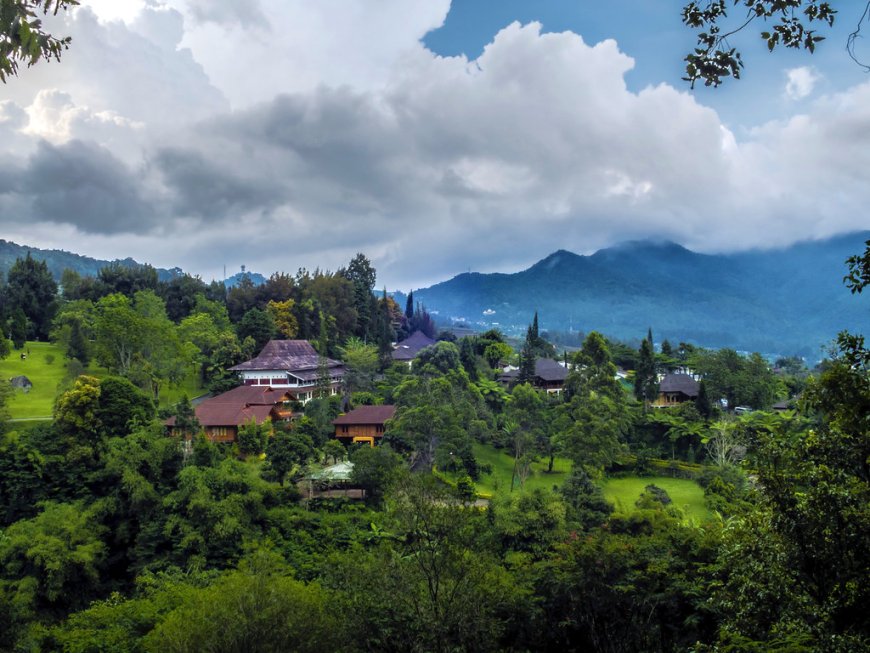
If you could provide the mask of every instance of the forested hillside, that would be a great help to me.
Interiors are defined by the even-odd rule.
[[[704,346],[723,347],[819,357],[822,346],[830,343],[842,328],[870,331],[870,317],[854,303],[841,281],[846,272],[844,260],[861,248],[867,232],[823,241],[802,243],[786,249],[723,255],[700,255],[673,243],[633,242],[583,257],[561,249],[525,270],[514,274],[467,273],[431,287],[414,291],[414,296],[442,319],[460,318],[484,328],[493,323],[507,330],[526,324],[529,315],[537,310],[545,330],[602,330],[617,338],[631,339],[653,324],[659,336],[675,341],[690,341]]]
[[[432,318],[410,300],[403,311],[388,296],[375,294],[376,271],[361,253],[337,272],[274,274],[260,287],[247,280],[229,290],[185,276],[160,283],[153,270],[109,267],[92,279],[65,272],[62,297],[44,263],[28,257],[15,262],[2,289],[3,322],[17,340],[0,339],[2,354],[27,358],[27,333],[55,340],[67,371],[49,421],[9,421],[6,406],[15,388],[0,382],[0,651],[396,651],[862,651],[870,646],[866,606],[870,598],[870,480],[867,476],[870,355],[857,335],[842,335],[837,353],[813,370],[794,357],[769,365],[761,356],[663,342],[657,352],[649,330],[636,350],[593,330],[573,355],[554,349],[533,315],[518,353],[497,329],[457,340],[449,334],[419,351],[411,364],[393,360],[390,343],[421,331],[435,336]],[[242,383],[230,369],[274,339],[309,339],[319,350],[314,399],[285,401],[268,419],[244,421],[233,437],[218,441],[186,399],[158,411],[154,400],[160,386],[177,384],[186,369],[217,394]],[[343,441],[333,419],[372,405],[391,409],[382,429],[370,442]],[[870,282],[870,249],[851,259],[848,286],[858,295]],[[327,356],[339,356],[347,370],[341,394],[332,393]],[[687,369],[676,393],[663,376]],[[81,373],[86,360],[100,363],[100,377]],[[618,376],[616,361],[630,374]]]

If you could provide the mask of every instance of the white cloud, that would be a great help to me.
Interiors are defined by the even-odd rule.
[[[396,0],[251,1],[241,4],[172,0],[113,17],[79,9],[68,23],[75,42],[61,64],[41,65],[25,72],[0,110],[0,133],[17,138],[0,168],[0,215],[17,217],[4,225],[4,236],[34,245],[58,246],[105,258],[131,256],[167,267],[178,265],[211,278],[242,263],[263,272],[340,266],[361,250],[372,258],[387,285],[410,288],[468,268],[514,270],[560,247],[582,252],[636,237],[670,238],[704,251],[779,245],[868,226],[862,216],[870,196],[865,173],[870,167],[870,84],[804,105],[802,115],[762,126],[740,139],[723,127],[717,114],[688,93],[664,84],[630,93],[623,79],[634,63],[611,39],[591,46],[575,33],[543,34],[539,25],[510,25],[499,33],[477,61],[433,55],[418,42],[423,33],[445,20],[447,0],[423,4]]]
[[[816,84],[821,78],[819,74],[811,67],[805,66],[787,70],[786,75],[787,79],[784,91],[786,97],[791,100],[802,100],[812,94]]]

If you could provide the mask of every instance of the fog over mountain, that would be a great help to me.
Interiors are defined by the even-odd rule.
[[[861,251],[870,231],[825,240],[800,243],[783,249],[720,255],[699,254],[671,242],[632,241],[585,256],[558,250],[527,269],[513,274],[466,273],[414,293],[415,300],[422,302],[443,323],[462,319],[482,329],[494,325],[508,332],[525,328],[537,310],[542,329],[583,331],[598,330],[610,336],[625,339],[639,339],[652,326],[656,340],[688,341],[707,346],[802,354],[813,357],[843,329],[865,332],[870,328],[870,314],[865,297],[851,295],[841,281],[846,272],[845,259]]]

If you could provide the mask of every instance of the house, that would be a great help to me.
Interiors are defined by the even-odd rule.
[[[321,357],[307,340],[270,340],[256,358],[230,368],[231,371],[239,372],[245,386],[264,386],[289,391],[294,400],[305,403],[314,396],[320,370]],[[326,369],[329,376],[330,394],[334,395],[338,393],[345,373],[345,367],[341,362],[326,358]]]
[[[378,405],[376,406],[361,406],[331,421],[335,428],[335,437],[347,443],[367,442],[372,446],[384,435],[386,422],[394,416],[396,409],[395,405]]]
[[[421,350],[436,343],[434,339],[430,338],[420,331],[416,331],[406,339],[396,345],[391,355],[394,361],[405,362],[410,366],[413,361]]]
[[[288,421],[292,415],[288,405],[293,399],[292,394],[287,390],[261,386],[240,386],[222,394],[206,400],[195,407],[194,412],[207,438],[214,442],[233,442],[237,439],[239,427],[253,420],[257,424],[261,424],[267,420],[275,421]],[[192,437],[191,433],[184,433],[175,426],[177,418],[171,417],[164,424],[171,429],[172,436]]]
[[[540,390],[544,390],[549,393],[556,394],[561,393],[568,375],[568,369],[559,362],[551,359],[546,359],[540,358],[535,360],[535,374],[531,383],[533,387]],[[503,384],[507,386],[515,384],[519,375],[519,369],[512,369],[500,375],[498,380]]]
[[[659,384],[659,394],[652,406],[659,407],[667,407],[677,405],[689,401],[693,401],[698,397],[699,391],[699,383],[691,375],[680,373],[673,373],[664,375]]]

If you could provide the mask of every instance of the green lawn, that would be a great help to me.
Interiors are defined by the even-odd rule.
[[[618,511],[629,512],[635,509],[635,503],[643,491],[646,485],[653,484],[665,490],[671,498],[674,505],[684,511],[687,519],[699,523],[713,517],[705,506],[703,489],[693,480],[681,479],[661,476],[643,477],[630,476],[626,477],[604,479],[601,484],[606,499],[615,505]]]
[[[16,390],[9,404],[10,415],[13,419],[30,418],[50,418],[58,386],[66,374],[66,360],[60,348],[53,344],[41,342],[27,342],[23,350],[14,350],[7,358],[0,360],[0,378],[7,380],[15,376],[24,375],[33,383],[33,387],[27,395],[20,390]],[[25,361],[21,359],[21,352],[27,353],[29,349],[30,354]],[[46,356],[53,356],[54,360],[50,364],[46,360]]]
[[[488,445],[474,443],[474,453],[478,463],[482,465],[489,464],[493,469],[492,473],[481,476],[476,485],[478,493],[489,495],[510,491],[514,460],[512,456],[504,451]],[[556,458],[553,473],[547,472],[548,460],[543,458],[532,465],[532,470],[524,485],[524,489],[531,489],[540,488],[548,490],[563,483],[571,468],[571,461],[563,458]],[[516,492],[518,488],[518,480],[514,480]]]
[[[67,361],[61,348],[54,344],[42,342],[27,342],[23,350],[14,350],[7,358],[0,360],[0,379],[9,379],[15,376],[24,375],[33,382],[33,387],[27,395],[18,389],[14,394],[9,405],[10,414],[12,419],[50,419],[59,385],[65,377]],[[207,392],[199,385],[197,373],[193,369],[179,388],[166,386],[160,390],[160,406],[174,405],[184,393],[191,399]],[[108,374],[107,370],[92,363],[86,373],[102,378]],[[25,360],[21,360],[21,353],[31,351]],[[53,356],[53,362],[47,363],[46,356]]]

